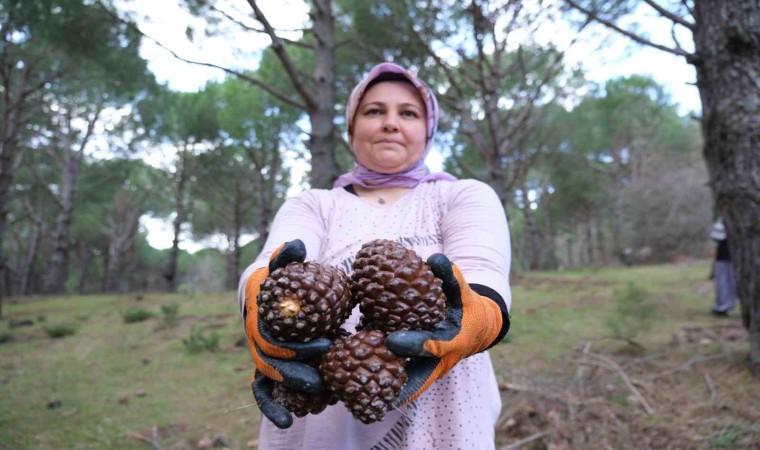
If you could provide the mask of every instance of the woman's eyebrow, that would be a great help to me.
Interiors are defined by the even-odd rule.
[[[363,104],[362,109],[370,106],[376,106],[389,107],[388,103],[378,100]],[[398,107],[407,108],[411,107],[416,109],[423,110],[424,108],[420,105],[413,103],[405,102],[398,104]]]

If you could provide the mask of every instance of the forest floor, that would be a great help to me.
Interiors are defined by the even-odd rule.
[[[497,449],[760,449],[760,380],[752,377],[744,363],[750,347],[736,309],[725,319],[709,315],[713,294],[708,261],[686,261],[669,265],[606,268],[522,274],[513,277],[512,329],[504,342],[490,350],[502,394],[503,409],[497,425]],[[259,415],[250,393],[250,355],[241,339],[242,331],[234,294],[185,294],[81,296],[6,299],[0,330],[0,349],[0,449],[150,449],[257,448]],[[219,337],[218,350],[189,352],[189,344],[209,342],[214,333]],[[137,307],[154,313],[146,321],[127,323],[124,317]],[[74,327],[75,334],[53,340],[46,331],[63,328],[61,324]],[[170,325],[162,306],[179,305],[178,321]],[[644,290],[640,297],[622,295],[630,282]],[[651,308],[653,315],[638,320],[636,312]]]

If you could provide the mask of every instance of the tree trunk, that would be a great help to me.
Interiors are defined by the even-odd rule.
[[[91,260],[93,255],[93,251],[85,244],[81,252],[80,259],[80,268],[79,279],[77,289],[78,295],[84,295],[88,277],[89,273],[89,268]]]
[[[76,132],[71,125],[73,118],[67,113],[69,128],[62,151],[64,156],[60,161],[62,174],[61,191],[58,197],[59,211],[56,221],[55,240],[53,252],[49,261],[46,276],[44,291],[49,294],[58,294],[64,291],[68,270],[69,248],[69,231],[77,178],[83,160],[85,148],[92,136],[102,108],[98,106],[93,116],[88,121],[85,133],[77,149],[73,148],[75,144],[74,140]]]
[[[725,220],[733,264],[736,270],[738,291],[741,302],[742,318],[750,333],[750,363],[756,374],[760,373],[760,2],[741,0],[696,0],[694,40],[697,57],[693,60],[697,73],[697,81],[702,103],[702,128],[705,146],[703,150],[718,208]]]
[[[623,161],[622,153],[629,139],[619,138],[615,140],[611,152],[612,160],[613,158],[611,173],[613,208],[613,249],[615,257],[621,262],[625,262],[625,252],[623,240],[624,218],[624,201],[623,194],[625,187],[625,174],[628,170]]]
[[[584,241],[585,243],[586,252],[588,264],[593,264],[595,260],[593,235],[592,221],[587,219],[584,223],[585,237]]]
[[[311,122],[311,136],[309,145],[311,157],[311,169],[310,180],[312,188],[329,189],[338,175],[338,166],[334,155],[336,130],[334,124],[335,86],[334,61],[335,57],[335,45],[334,40],[333,17],[331,6],[331,0],[315,0],[313,12],[313,28],[315,40],[314,69],[314,86],[313,93],[315,108],[309,109],[309,115]]]
[[[539,270],[543,268],[541,246],[541,238],[531,206],[531,202],[528,197],[528,187],[523,183],[521,190],[521,197],[523,206],[522,210],[524,219],[522,254],[523,259],[528,270]]]
[[[117,195],[115,202],[115,208],[111,223],[110,238],[108,249],[107,265],[104,277],[104,287],[106,292],[117,292],[124,284],[119,272],[123,271],[128,249],[133,245],[139,225],[139,217],[143,214],[139,208],[132,205],[129,199],[122,195]]]
[[[173,222],[173,238],[166,269],[164,273],[164,277],[167,283],[167,290],[170,292],[175,292],[177,288],[177,272],[179,253],[179,247],[181,227],[185,220],[186,213],[185,196],[185,188],[188,175],[185,158],[185,151],[180,151],[177,167],[174,195],[174,200],[175,216]]]
[[[595,236],[595,242],[596,246],[595,251],[597,257],[606,260],[607,256],[606,252],[604,227],[605,225],[604,216],[603,218],[604,211],[600,209],[596,215],[595,228],[596,231]]]
[[[21,125],[20,100],[13,95],[17,92],[24,92],[29,75],[28,70],[24,70],[18,87],[14,88],[7,73],[3,72],[3,114],[0,131],[0,318],[3,318],[3,298],[6,292],[6,275],[7,265],[5,255],[3,251],[3,244],[8,221],[8,205],[10,198],[10,192],[15,174],[17,153],[18,153],[18,135]]]
[[[32,274],[42,238],[43,220],[40,218],[35,217],[29,244],[30,244],[20,273],[17,292],[22,295],[29,295],[31,286],[30,282]]]
[[[239,182],[236,182],[234,200],[230,206],[232,209],[232,224],[231,231],[228,235],[228,250],[225,287],[230,290],[236,290],[240,275],[240,263],[241,255],[240,240],[241,230],[243,226],[242,221],[242,217],[243,193]]]

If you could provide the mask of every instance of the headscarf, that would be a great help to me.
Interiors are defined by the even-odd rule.
[[[385,174],[374,172],[355,160],[353,170],[342,175],[335,181],[334,186],[339,187],[355,184],[368,188],[381,187],[414,187],[420,183],[441,180],[457,180],[454,176],[445,172],[429,173],[425,167],[424,162],[432,147],[433,138],[437,129],[439,112],[437,100],[432,90],[418,78],[397,64],[385,62],[375,66],[369,73],[353,90],[350,96],[346,110],[346,121],[350,135],[352,131],[354,117],[358,107],[366,91],[373,81],[386,79],[391,80],[400,75],[414,85],[419,92],[425,106],[427,121],[426,125],[427,139],[426,146],[419,160],[411,167],[405,171],[393,174]]]
[[[725,227],[722,217],[718,217],[714,224],[710,234],[710,238],[716,241],[721,241],[727,238]]]

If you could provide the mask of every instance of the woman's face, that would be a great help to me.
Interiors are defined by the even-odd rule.
[[[385,81],[372,86],[364,95],[354,117],[353,132],[350,138],[353,151],[358,162],[374,172],[386,174],[399,173],[411,167],[421,158],[426,146],[426,111],[421,98],[414,86],[402,81]]]

